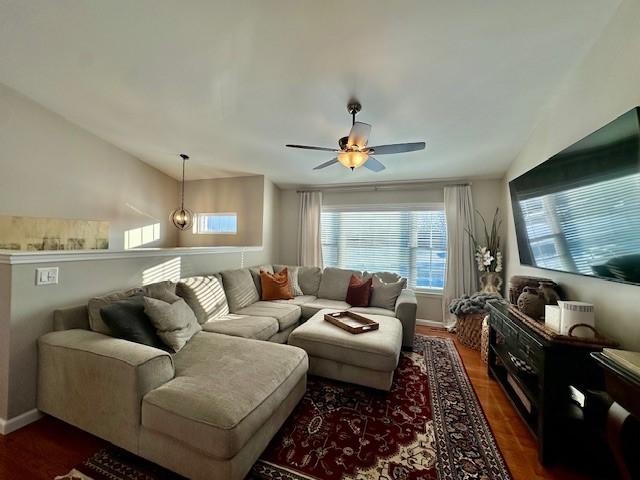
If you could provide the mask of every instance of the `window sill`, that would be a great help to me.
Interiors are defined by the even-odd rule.
[[[419,288],[415,288],[414,291],[417,296],[441,297],[442,297],[443,293],[443,290],[433,289]]]
[[[216,247],[185,247],[163,248],[135,248],[124,250],[89,250],[67,251],[22,251],[0,250],[0,264],[30,264],[54,262],[68,262],[102,260],[126,259],[144,257],[157,257],[238,253],[243,253],[263,250],[263,246],[218,246]]]

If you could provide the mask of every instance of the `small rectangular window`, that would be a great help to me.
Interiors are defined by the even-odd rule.
[[[237,213],[197,213],[194,218],[193,231],[194,234],[237,234]]]

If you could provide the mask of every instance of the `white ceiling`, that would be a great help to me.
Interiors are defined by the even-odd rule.
[[[0,81],[176,178],[181,174],[177,153],[185,152],[193,156],[187,172],[190,179],[243,174],[265,174],[281,185],[501,176],[522,147],[532,129],[541,108],[594,43],[621,0],[501,0],[331,1],[305,0],[279,1],[37,0],[0,0]],[[331,153],[288,150],[285,142],[335,147],[338,137],[348,134],[350,123],[345,104],[352,94],[364,104],[359,120],[373,124],[370,145],[426,140],[426,151],[378,157],[388,168],[378,175],[361,168],[353,172],[337,165],[315,173],[311,168],[331,158]]]

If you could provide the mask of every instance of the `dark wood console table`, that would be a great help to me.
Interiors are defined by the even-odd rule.
[[[550,335],[538,322],[510,309],[509,305],[493,300],[489,305],[490,310],[489,335],[488,372],[499,384],[537,440],[539,460],[544,464],[549,464],[563,452],[563,441],[570,437],[571,431],[584,414],[570,386],[582,392],[592,389],[602,390],[604,385],[602,373],[590,356],[591,352],[601,351],[604,346],[593,340],[583,341],[557,335]]]

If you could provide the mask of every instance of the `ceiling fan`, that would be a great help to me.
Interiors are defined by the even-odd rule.
[[[381,145],[372,147],[368,146],[368,139],[371,129],[371,125],[355,120],[357,114],[362,108],[361,104],[355,100],[351,100],[347,106],[347,110],[352,117],[352,127],[348,136],[340,138],[338,142],[339,148],[321,147],[289,144],[285,147],[334,152],[338,155],[336,157],[315,167],[314,170],[319,170],[339,162],[352,170],[361,166],[375,172],[383,171],[386,167],[372,155],[380,155],[402,153],[425,149],[425,142],[421,142]]]

